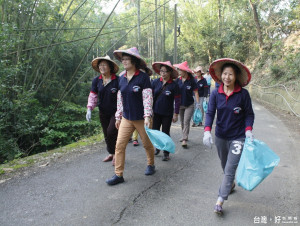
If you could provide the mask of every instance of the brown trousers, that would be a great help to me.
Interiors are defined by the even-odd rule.
[[[193,115],[194,109],[194,104],[191,105],[187,107],[183,106],[180,106],[180,108],[179,112],[181,124],[182,134],[182,139],[188,140],[189,133],[190,129],[190,122]]]
[[[144,147],[146,151],[147,159],[147,165],[154,165],[154,148],[151,142],[146,133],[144,126],[144,120],[133,120],[135,121],[124,119],[126,118],[122,118],[121,123],[119,129],[115,153],[115,174],[118,176],[123,176],[124,169],[125,163],[125,157],[126,147],[131,136],[135,129],[136,129],[141,138]]]

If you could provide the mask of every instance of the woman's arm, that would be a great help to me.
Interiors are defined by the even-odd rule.
[[[217,106],[217,100],[216,102],[217,96],[217,94],[218,92],[216,88],[211,94],[208,104],[208,109],[206,114],[205,123],[205,131],[211,131],[211,130],[215,115]]]
[[[199,100],[199,95],[198,90],[194,90],[195,100],[196,98],[196,103],[199,103],[200,99]]]
[[[152,89],[150,88],[145,88],[147,89],[143,89],[142,93],[143,97],[144,115],[144,119],[146,117],[151,117],[153,113],[152,107],[153,103],[153,98]]]
[[[115,116],[116,120],[120,120],[122,119],[123,111],[123,100],[122,95],[120,89],[117,94],[117,110],[115,114]]]

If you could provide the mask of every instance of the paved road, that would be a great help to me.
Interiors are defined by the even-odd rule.
[[[256,138],[264,141],[280,156],[281,161],[270,176],[252,192],[246,191],[239,186],[224,205],[225,212],[223,217],[218,217],[212,212],[217,196],[218,188],[222,178],[222,173],[215,147],[211,150],[206,150],[202,143],[203,127],[192,128],[188,149],[182,149],[180,145],[180,128],[178,123],[174,124],[171,131],[173,139],[177,145],[176,154],[171,156],[171,161],[167,162],[161,161],[161,155],[156,157],[157,174],[150,176],[145,176],[146,156],[142,146],[135,147],[128,145],[124,178],[125,183],[112,187],[106,185],[105,180],[113,175],[113,168],[110,163],[101,163],[106,154],[103,143],[99,145],[99,150],[90,150],[90,146],[82,155],[71,156],[66,160],[53,163],[44,168],[40,168],[25,176],[12,179],[0,185],[0,225],[131,225],[245,225],[264,224],[263,221],[267,221],[268,225],[276,225],[275,221],[281,220],[280,225],[300,225],[300,197],[299,192],[300,182],[299,178],[300,142],[299,136],[295,138],[293,131],[289,131],[282,121],[258,103],[253,103],[256,116],[254,133]]]

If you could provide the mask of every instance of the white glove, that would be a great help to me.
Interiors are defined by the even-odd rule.
[[[210,131],[206,131],[204,132],[203,143],[204,145],[210,148],[212,148],[213,141],[212,136]]]
[[[251,130],[247,130],[245,133],[247,139],[248,137],[252,143],[253,142],[254,136]]]
[[[89,109],[87,109],[86,118],[89,123],[91,120],[91,109],[87,108]]]

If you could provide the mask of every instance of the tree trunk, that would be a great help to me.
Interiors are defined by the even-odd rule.
[[[155,33],[154,38],[154,62],[157,61],[158,55],[158,19],[157,4],[157,0],[155,0],[155,26],[154,35]]]
[[[223,46],[222,35],[222,27],[223,29],[222,22],[222,11],[221,0],[218,0],[218,35],[220,39],[219,46],[219,53],[221,58],[225,57],[224,56]]]
[[[166,0],[164,0],[163,16],[163,31],[162,46],[162,61],[165,61],[165,37],[166,39],[165,30],[165,20],[166,22],[165,17],[165,13],[166,9],[165,8]]]
[[[141,40],[140,42],[141,37],[140,22],[141,21],[140,14],[140,0],[138,0],[137,3],[137,13],[138,17],[137,20],[138,18],[137,25],[137,29],[138,35],[137,33],[138,41],[138,49],[141,53],[141,42],[140,44]]]
[[[253,17],[255,22],[256,28],[257,38],[259,46],[259,50],[261,54],[262,53],[263,47],[263,41],[261,28],[259,20],[257,11],[257,7],[256,3],[255,3],[251,0],[249,0],[251,6],[253,11]]]
[[[173,64],[177,64],[177,4],[175,4],[174,11],[174,51],[173,60]]]

